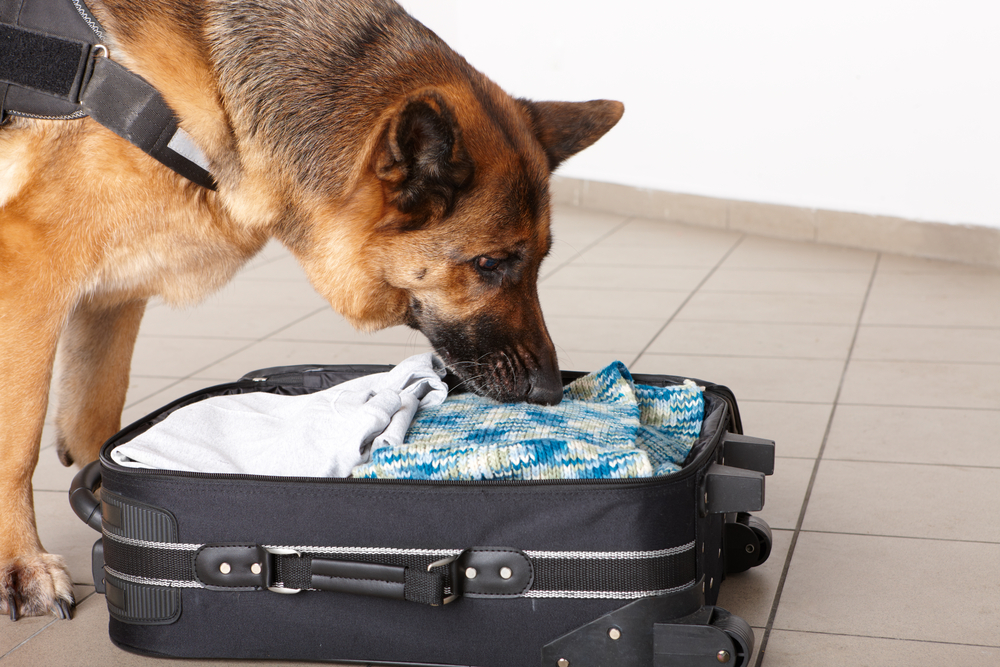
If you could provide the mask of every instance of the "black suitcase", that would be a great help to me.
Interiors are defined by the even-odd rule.
[[[294,395],[320,390],[362,375],[389,370],[387,366],[293,366],[253,372],[238,381],[189,394],[125,428],[103,446],[99,459],[78,473],[69,496],[77,515],[104,535],[94,546],[94,580],[108,602],[110,639],[121,648],[144,655],[193,658],[268,659],[490,667],[630,667],[749,664],[755,638],[747,623],[714,605],[724,576],[763,563],[771,549],[768,525],[747,513],[764,506],[764,475],[773,472],[774,442],[743,436],[736,400],[726,387],[698,381],[706,390],[703,429],[682,471],[664,477],[624,480],[451,482],[267,477],[155,471],[121,467],[113,462],[109,452],[185,405],[216,395],[263,391]],[[683,378],[636,374],[635,382],[663,386],[680,383]],[[583,375],[566,372],[564,383]]]

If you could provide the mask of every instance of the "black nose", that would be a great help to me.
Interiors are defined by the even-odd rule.
[[[560,372],[557,368],[545,370],[532,370],[529,374],[531,388],[526,398],[527,402],[544,405],[555,405],[561,402],[563,394],[563,388]]]

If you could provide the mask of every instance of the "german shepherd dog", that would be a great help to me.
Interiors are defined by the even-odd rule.
[[[561,390],[556,354],[542,317],[536,287],[539,265],[550,247],[548,176],[563,160],[595,142],[620,119],[624,107],[616,101],[536,102],[511,98],[390,0],[89,0],[90,9],[107,31],[109,56],[155,85],[208,159],[218,187],[214,192],[194,185],[88,118],[70,121],[12,120],[0,130],[0,610],[10,615],[71,614],[74,601],[64,560],[43,550],[35,528],[31,479],[36,464],[57,343],[64,362],[57,419],[57,452],[64,465],[93,461],[102,442],[119,429],[132,352],[146,303],[155,294],[173,305],[193,302],[224,283],[273,236],[298,258],[314,288],[355,326],[368,331],[402,323],[421,330],[453,371],[474,391],[501,401],[559,402]]]

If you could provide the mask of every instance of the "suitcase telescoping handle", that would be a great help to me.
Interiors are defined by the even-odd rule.
[[[94,461],[82,468],[73,479],[69,493],[69,498],[71,506],[78,517],[98,532],[102,532],[102,519],[101,504],[94,492],[101,483],[101,474],[100,461]]]

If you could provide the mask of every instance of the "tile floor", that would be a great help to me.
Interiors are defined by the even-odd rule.
[[[801,243],[560,207],[554,221],[556,243],[539,283],[544,310],[564,368],[590,371],[619,358],[636,371],[695,376],[730,385],[738,396],[747,433],[777,440],[776,474],[768,480],[764,517],[774,530],[774,549],[766,565],[727,580],[720,604],[745,618],[756,630],[755,666],[894,665],[931,666],[1000,663],[1000,310],[1000,271]],[[161,305],[150,306],[137,344],[125,423],[181,395],[261,367],[298,363],[393,363],[428,347],[422,335],[401,328],[369,336],[353,332],[311,289],[293,259],[278,246],[270,246],[230,286],[198,308],[176,312]],[[117,650],[107,638],[105,601],[93,592],[88,553],[96,535],[73,516],[65,497],[73,472],[57,463],[50,425],[34,482],[39,529],[46,548],[67,557],[77,588],[78,609],[73,622],[34,617],[14,623],[0,618],[0,655],[7,666],[162,664]]]

